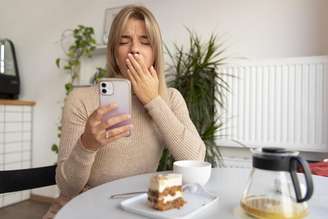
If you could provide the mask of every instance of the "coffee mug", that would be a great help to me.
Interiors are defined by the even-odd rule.
[[[198,183],[203,186],[207,183],[211,175],[211,164],[207,162],[203,161],[191,160],[181,160],[179,161],[175,161],[173,164],[173,172],[177,173],[182,174],[183,182],[183,184],[196,183]]]

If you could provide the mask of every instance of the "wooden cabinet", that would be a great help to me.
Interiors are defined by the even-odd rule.
[[[30,168],[32,163],[32,148],[33,114],[33,108],[35,104],[33,101],[11,100],[0,100],[0,170],[6,170],[17,169]],[[0,194],[0,207],[12,204],[30,198],[30,191],[23,191],[21,192],[17,192],[4,194]]]

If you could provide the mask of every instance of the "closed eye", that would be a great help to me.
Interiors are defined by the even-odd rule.
[[[146,45],[150,45],[150,42],[147,36],[142,36],[140,40],[141,42],[141,44]]]
[[[121,45],[125,45],[131,43],[132,40],[130,36],[126,35],[122,35],[120,39],[120,40],[119,44]],[[139,43],[143,45],[151,45],[151,44],[147,36],[145,35],[141,36],[139,38]]]
[[[120,39],[120,43],[121,45],[128,44],[131,40],[131,38],[130,37],[126,35],[122,35]]]

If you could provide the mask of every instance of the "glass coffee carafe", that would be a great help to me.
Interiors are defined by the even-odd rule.
[[[261,148],[263,149],[253,151],[253,166],[248,183],[241,199],[241,208],[249,215],[256,218],[269,219],[298,219],[303,218],[308,215],[308,207],[306,201],[310,199],[313,193],[313,185],[311,172],[306,161],[299,156],[297,152],[288,151],[282,148]],[[300,165],[304,172],[304,179],[305,183],[300,183],[296,172],[298,164]]]

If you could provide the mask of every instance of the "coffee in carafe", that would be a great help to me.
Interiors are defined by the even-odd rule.
[[[298,156],[298,152],[293,152],[280,148],[261,148],[263,149],[253,151],[253,166],[248,183],[241,199],[241,206],[245,213],[253,217],[264,219],[301,219],[308,215],[309,211],[306,201],[311,198],[313,191],[313,186],[311,174],[307,162]],[[300,164],[304,170],[306,187],[300,183],[296,172],[297,164]]]
[[[249,197],[241,201],[241,205],[245,212],[250,215],[256,217],[266,219],[299,219],[303,218],[308,215],[308,209],[307,205],[295,203],[294,201],[288,200],[281,201],[270,197],[263,196],[263,197],[258,196],[256,197]]]

